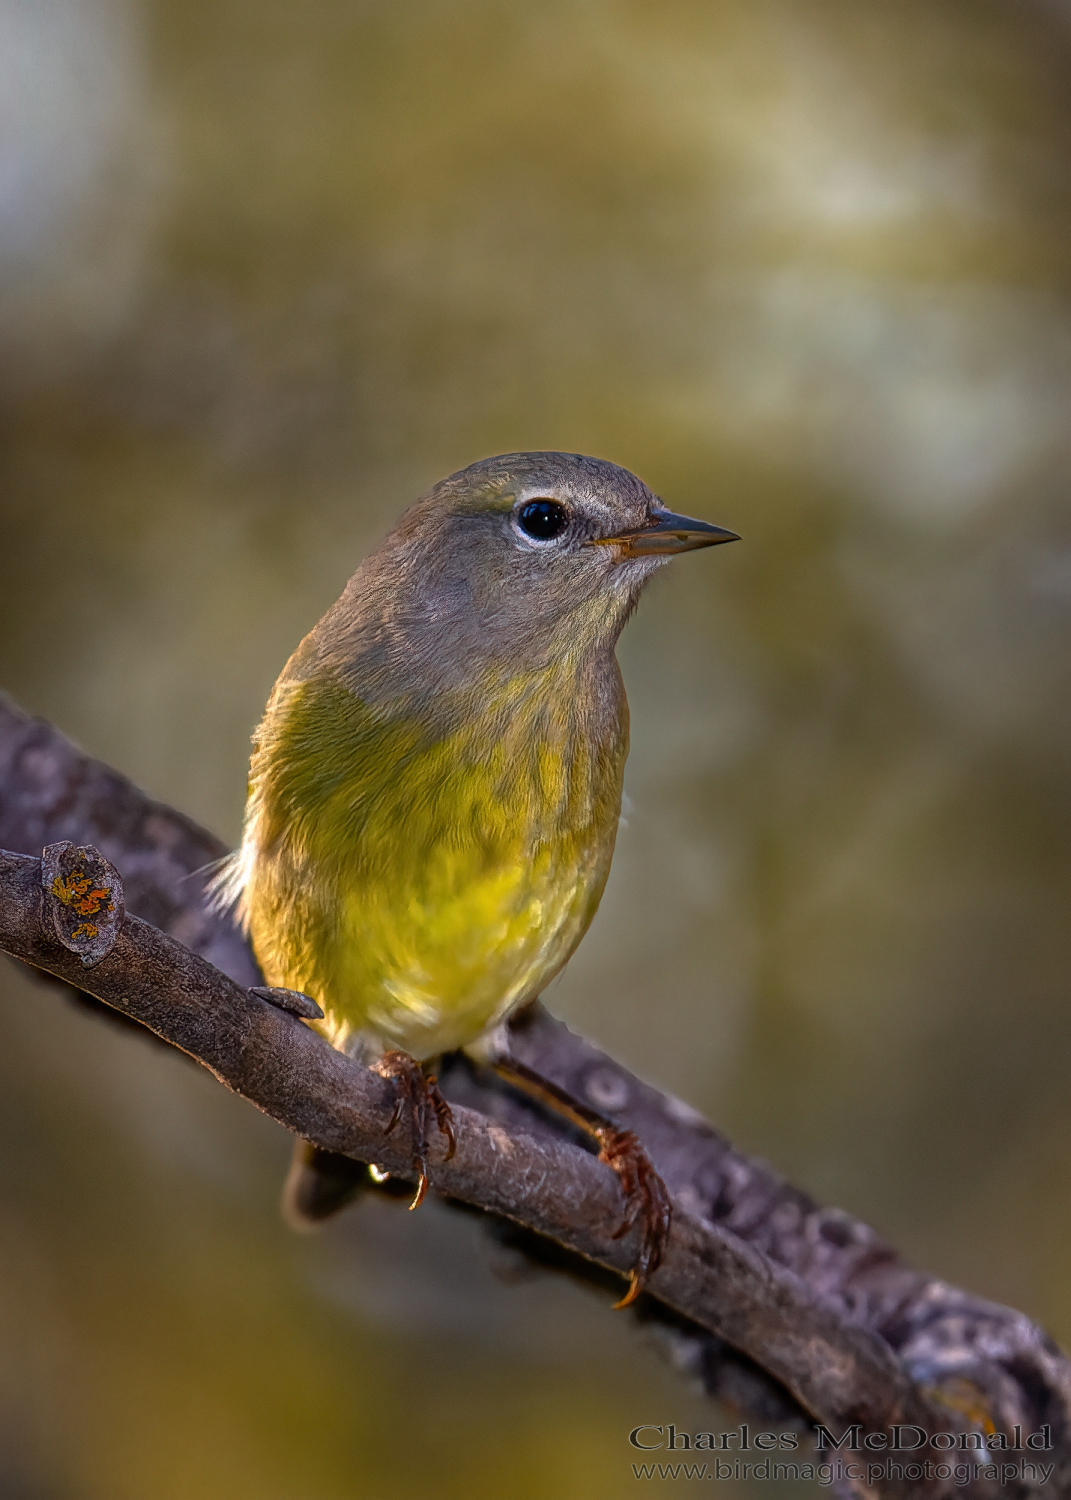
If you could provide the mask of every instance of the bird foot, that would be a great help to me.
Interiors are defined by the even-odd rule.
[[[413,1169],[417,1176],[417,1189],[409,1209],[416,1209],[423,1202],[428,1186],[427,1157],[430,1116],[434,1115],[436,1126],[449,1145],[444,1160],[449,1160],[455,1153],[457,1143],[451,1110],[439,1090],[436,1077],[429,1073],[406,1052],[395,1050],[386,1053],[372,1066],[381,1076],[395,1080],[398,1086],[394,1111],[384,1133],[389,1135],[405,1115],[408,1122],[413,1148]]]
[[[618,1176],[626,1204],[625,1218],[613,1238],[622,1238],[641,1219],[643,1231],[639,1253],[632,1269],[627,1295],[614,1306],[618,1309],[628,1307],[639,1297],[648,1279],[661,1264],[672,1221],[672,1205],[669,1193],[636,1134],[622,1129],[559,1086],[511,1056],[505,1054],[491,1064],[496,1074],[516,1089],[537,1100],[580,1129],[599,1144],[599,1159],[613,1168]]]
[[[626,1202],[625,1218],[613,1237],[619,1240],[640,1220],[643,1232],[639,1254],[631,1272],[629,1287],[624,1297],[614,1306],[618,1309],[628,1307],[638,1298],[650,1276],[661,1263],[667,1242],[672,1219],[672,1206],[668,1191],[636,1134],[605,1124],[595,1129],[594,1134],[600,1145],[599,1159],[612,1167],[618,1175]]]

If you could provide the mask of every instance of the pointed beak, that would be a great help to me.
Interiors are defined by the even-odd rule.
[[[622,546],[629,557],[648,555],[672,555],[741,539],[737,533],[715,525],[664,510],[653,510],[648,524],[612,536],[593,539],[597,544]]]

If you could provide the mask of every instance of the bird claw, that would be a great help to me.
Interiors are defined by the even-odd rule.
[[[444,1160],[451,1160],[457,1145],[451,1109],[438,1088],[436,1076],[428,1073],[406,1052],[395,1050],[386,1053],[372,1066],[381,1076],[395,1080],[398,1085],[393,1112],[384,1133],[390,1135],[405,1115],[408,1119],[413,1147],[413,1169],[417,1176],[417,1189],[409,1209],[416,1209],[424,1200],[428,1185],[427,1156],[428,1148],[429,1112],[433,1114],[438,1131],[446,1138],[448,1147]]]
[[[672,1220],[672,1203],[667,1189],[635,1133],[604,1125],[594,1131],[600,1146],[599,1159],[612,1167],[618,1176],[626,1203],[625,1218],[612,1238],[621,1239],[641,1220],[643,1231],[639,1254],[630,1274],[629,1287],[624,1297],[614,1306],[618,1309],[628,1307],[639,1297],[648,1279],[662,1262]]]
[[[277,1008],[304,1019],[324,1019],[324,1012],[316,1001],[306,994],[287,988],[268,986],[253,986],[249,992]]]

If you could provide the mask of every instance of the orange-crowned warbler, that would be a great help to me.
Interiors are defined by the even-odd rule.
[[[409,508],[284,666],[255,735],[243,843],[216,881],[220,896],[237,904],[268,985],[304,992],[322,1006],[325,1037],[406,1082],[413,1110],[415,1166],[423,1191],[425,1117],[414,1067],[457,1048],[477,1049],[513,1013],[537,996],[572,955],[595,914],[608,875],[618,824],[628,740],[628,708],[614,647],[647,579],[676,554],[736,539],[734,532],[672,513],[635,475],[606,461],[565,453],[532,451],[485,459],[444,480]],[[448,1132],[450,1115],[429,1079],[429,1098]],[[604,1135],[605,1158],[628,1176]]]

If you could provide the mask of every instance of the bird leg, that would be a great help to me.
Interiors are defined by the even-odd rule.
[[[445,1161],[454,1155],[457,1145],[451,1110],[439,1090],[436,1077],[428,1072],[407,1053],[399,1050],[385,1052],[372,1066],[383,1077],[395,1080],[398,1086],[394,1111],[385,1131],[388,1136],[405,1116],[408,1122],[413,1146],[413,1169],[417,1176],[417,1189],[409,1209],[416,1209],[423,1202],[428,1186],[427,1157],[429,1124],[429,1112],[433,1114],[439,1132],[446,1138],[448,1145]]]
[[[618,1310],[633,1304],[662,1260],[672,1220],[672,1205],[669,1192],[635,1133],[622,1129],[537,1072],[509,1056],[497,1056],[491,1064],[492,1070],[508,1084],[549,1107],[599,1144],[599,1158],[617,1173],[626,1205],[625,1216],[613,1239],[623,1238],[639,1220],[643,1226],[639,1253],[631,1270],[628,1291],[615,1306]]]

